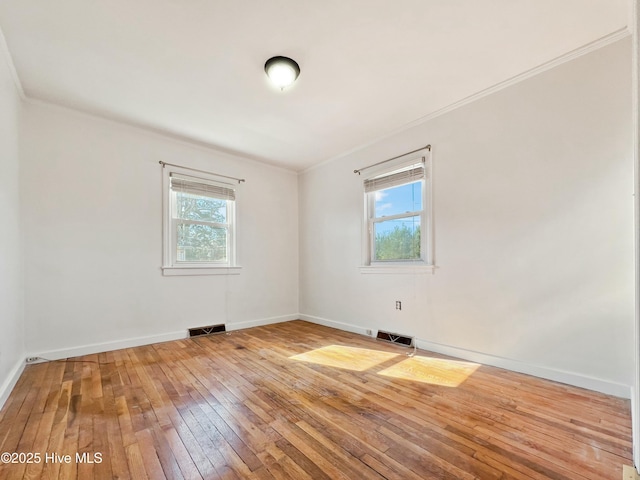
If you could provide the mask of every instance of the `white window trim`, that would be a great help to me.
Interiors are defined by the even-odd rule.
[[[163,276],[191,276],[214,275],[238,275],[241,273],[242,267],[215,267],[193,266],[186,267],[166,266],[162,266]]]
[[[360,273],[365,274],[422,274],[435,273],[436,265],[419,264],[419,262],[410,262],[410,265],[403,265],[399,263],[395,263],[384,265],[372,265],[359,267]]]
[[[171,210],[171,191],[170,187],[171,173],[177,174],[216,183],[229,185],[229,180],[212,174],[200,173],[195,174],[190,170],[172,166],[164,166],[163,171],[162,184],[163,234],[162,243],[163,247],[162,270],[163,276],[190,276],[213,275],[239,275],[242,269],[237,263],[237,232],[238,228],[236,216],[236,206],[238,199],[233,202],[228,213],[231,217],[233,226],[230,230],[228,239],[229,257],[228,261],[223,263],[201,263],[193,262],[176,264],[174,257],[173,247],[176,242],[173,216]],[[233,185],[234,189],[238,190],[238,185]]]
[[[370,215],[373,210],[372,195],[364,193],[364,211],[362,227],[362,261],[359,271],[364,274],[417,274],[434,273],[436,268],[435,263],[433,216],[433,170],[431,149],[424,149],[402,157],[368,170],[366,179],[371,179],[409,165],[416,164],[424,158],[425,177],[422,190],[423,200],[423,208],[421,214],[421,225],[424,225],[421,237],[421,260],[393,261],[378,261],[372,260],[373,248],[373,236],[371,232],[372,222]]]

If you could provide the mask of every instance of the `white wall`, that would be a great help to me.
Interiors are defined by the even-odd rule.
[[[298,246],[297,177],[294,173],[184,143],[115,122],[106,121],[53,106],[28,102],[24,110],[21,146],[21,183],[25,224],[25,305],[29,353],[57,357],[184,336],[188,327],[225,323],[230,330],[260,323],[296,318],[298,307]],[[161,161],[183,165],[246,179],[237,200],[239,264],[243,267],[241,275],[163,277],[161,273],[162,248]]]
[[[19,189],[19,161],[18,152],[19,118],[21,106],[21,100],[12,76],[7,51],[0,31],[0,202],[0,216],[2,223],[0,230],[0,384],[0,408],[4,402],[23,364],[25,355],[22,280],[22,267]]]
[[[20,196],[22,200],[25,306],[29,353],[57,357],[183,336],[187,327],[224,322],[230,329],[295,318],[298,311],[311,320],[360,331],[381,328],[417,336],[422,345],[624,395],[633,381],[633,225],[629,40],[621,41],[301,175],[180,142],[132,127],[29,101],[23,109],[20,140]],[[436,258],[439,268],[434,275],[363,275],[359,270],[361,255],[362,180],[352,170],[427,144],[432,144],[435,166]],[[240,276],[168,277],[161,276],[161,160],[247,178],[239,197],[239,258],[244,270]],[[0,339],[0,383],[23,353],[20,256],[6,253],[20,250],[17,194],[17,97],[2,77],[0,125],[11,132],[0,140],[9,180],[1,186],[3,212],[16,229],[2,239],[2,295],[8,295],[0,320],[8,334]],[[403,311],[394,311],[394,300],[403,300]]]
[[[626,396],[633,381],[633,169],[631,151],[630,42],[628,38],[536,76],[352,154],[306,172],[300,177],[300,307],[304,318],[357,331],[384,329],[416,336],[424,346]],[[438,268],[434,275],[374,275],[361,273],[362,180],[352,170],[429,144],[433,144],[436,257]],[[394,300],[403,300],[403,311],[394,311]]]

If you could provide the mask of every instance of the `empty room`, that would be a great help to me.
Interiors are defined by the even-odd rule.
[[[638,291],[638,0],[501,0],[299,1],[1,0],[0,11],[0,311],[0,479],[635,479],[640,465],[640,361]]]

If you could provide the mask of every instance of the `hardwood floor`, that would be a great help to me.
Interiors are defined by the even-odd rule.
[[[419,350],[415,358],[407,358],[407,348],[299,321],[165,343],[28,366],[0,415],[0,451],[31,454],[32,463],[0,463],[0,478],[131,479],[346,479],[621,479],[623,464],[631,464],[631,425],[628,401],[495,368],[451,360]],[[16,454],[15,461],[29,460]]]

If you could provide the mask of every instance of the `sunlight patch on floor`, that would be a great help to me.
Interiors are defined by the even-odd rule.
[[[290,357],[290,359],[327,366],[357,371],[364,371],[399,356],[398,354],[361,348],[337,345],[330,345]]]
[[[415,356],[402,361],[394,365],[379,372],[380,375],[399,379],[408,380],[448,387],[456,387],[461,384],[480,367],[480,364],[468,362],[436,358]]]

